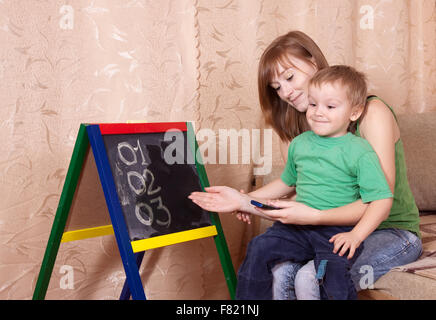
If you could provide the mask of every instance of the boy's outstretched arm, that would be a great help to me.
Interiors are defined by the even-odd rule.
[[[258,191],[264,188],[265,192],[264,191],[265,196],[272,197],[282,197],[294,189],[286,185],[279,179],[277,179],[257,191],[256,198],[240,192],[235,189],[225,186],[216,186],[205,188],[205,192],[194,192],[189,195],[188,198],[201,207],[206,210],[214,212],[228,213],[238,211],[254,214],[270,220],[272,220],[250,204],[250,200],[255,200],[262,201],[263,197],[263,193]]]
[[[189,195],[188,198],[205,210],[214,212],[227,213],[232,213],[236,211],[240,211],[254,214],[268,218],[259,211],[258,211],[250,204],[251,197],[232,188],[225,186],[213,186],[213,187],[204,188],[206,192],[194,192]]]

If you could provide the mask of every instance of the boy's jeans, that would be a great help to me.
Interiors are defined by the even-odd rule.
[[[304,263],[313,259],[317,272],[320,265],[325,265],[325,273],[321,272],[319,276],[321,299],[356,299],[356,291],[349,272],[351,266],[359,254],[361,247],[357,250],[353,258],[349,261],[346,255],[342,256],[333,253],[333,244],[328,241],[332,236],[338,233],[350,231],[352,227],[320,226],[304,226],[286,225],[276,221],[265,233],[252,239],[248,246],[246,257],[239,270],[236,299],[272,299],[272,274],[271,269],[275,264],[288,260],[299,263]]]
[[[360,255],[356,260],[351,269],[351,275],[357,291],[371,287],[374,282],[394,267],[407,264],[413,262],[421,255],[422,249],[422,244],[420,238],[410,231],[390,228],[391,229],[382,229],[374,231],[364,242],[364,248]],[[313,261],[307,264],[293,263],[288,261],[276,265],[273,269],[273,298],[281,300],[306,299],[320,299],[320,294],[318,285],[315,278],[315,270]]]

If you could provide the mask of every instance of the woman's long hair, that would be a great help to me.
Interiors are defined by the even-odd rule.
[[[280,99],[276,91],[269,85],[271,81],[276,73],[278,63],[284,66],[295,67],[288,57],[292,56],[298,58],[312,64],[319,70],[329,66],[327,61],[321,50],[311,38],[301,31],[292,31],[275,39],[265,50],[260,59],[258,73],[258,89],[261,108],[267,124],[271,125],[282,141],[291,141],[294,137],[309,129],[306,118],[305,113],[300,112],[286,102]]]

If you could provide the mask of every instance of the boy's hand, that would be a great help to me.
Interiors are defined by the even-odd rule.
[[[352,232],[354,231],[349,231],[351,232],[339,233],[330,238],[329,241],[330,243],[334,242],[334,246],[333,253],[337,253],[339,251],[339,256],[343,256],[349,249],[349,255],[348,253],[347,259],[351,259],[353,257],[356,250],[360,245],[362,241],[360,237],[355,233]]]
[[[248,224],[251,224],[251,214],[249,213],[241,212],[237,212],[236,215],[239,220],[244,222]]]
[[[236,190],[232,188],[223,186],[206,187],[205,190],[207,192],[193,192],[187,197],[195,203],[204,209],[208,211],[217,212],[233,212],[241,209],[243,205],[243,201],[244,199],[242,194]]]
[[[269,200],[264,203],[272,206],[283,209],[277,210],[267,210],[256,208],[257,210],[261,212],[272,220],[279,221],[285,224],[308,225],[316,225],[318,217],[319,217],[320,211],[295,201],[283,200]]]
[[[236,211],[236,215],[237,219],[244,222],[248,224],[251,224],[251,214],[249,213],[238,211]],[[241,194],[245,194],[245,192],[242,188],[240,191]]]

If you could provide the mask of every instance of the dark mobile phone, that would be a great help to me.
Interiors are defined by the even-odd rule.
[[[254,200],[251,200],[251,204],[257,207],[267,210],[276,210],[281,209],[276,207],[275,207],[261,203]]]

